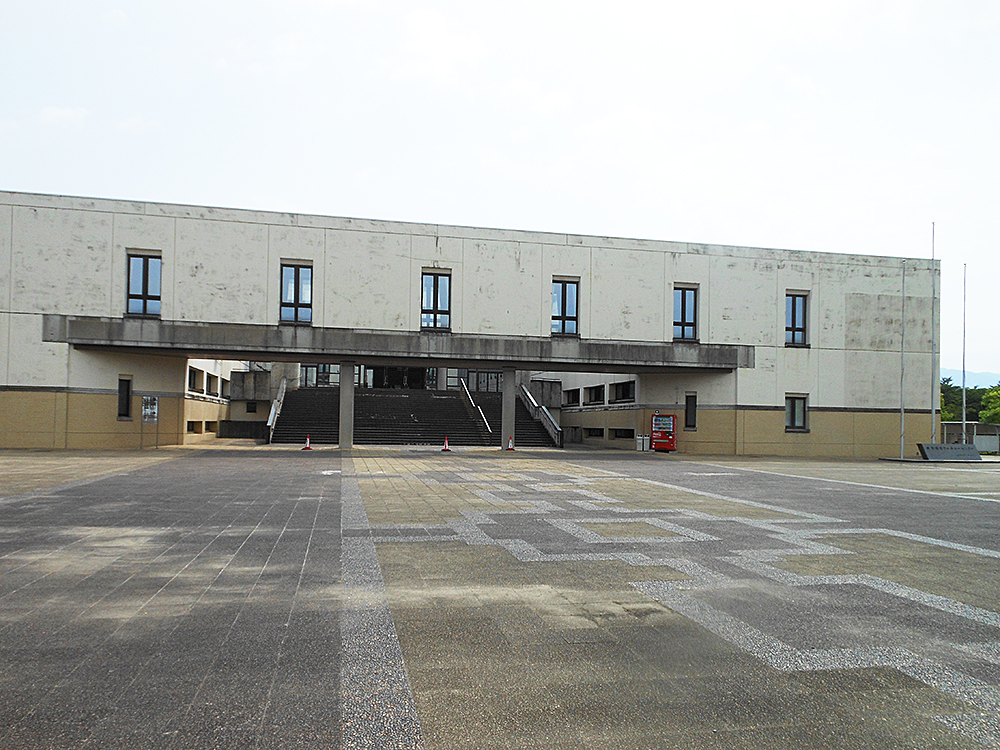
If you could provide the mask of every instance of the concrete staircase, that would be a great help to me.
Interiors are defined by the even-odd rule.
[[[506,436],[500,436],[502,397],[500,393],[476,393],[472,396],[481,407],[494,431],[491,436],[459,391],[355,389],[354,442],[358,445],[442,445],[447,435],[450,446],[505,446]],[[339,439],[339,387],[297,389],[287,392],[271,442],[304,444],[307,433],[315,444],[336,444]],[[519,399],[516,414],[516,447],[553,446],[553,442],[541,424],[534,421]]]

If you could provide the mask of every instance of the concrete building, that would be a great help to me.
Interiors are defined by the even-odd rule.
[[[563,396],[555,409],[563,426],[584,440],[619,446],[645,431],[655,410],[679,414],[678,450],[691,453],[854,456],[899,455],[900,370],[905,361],[906,453],[931,433],[931,386],[939,373],[931,308],[939,285],[939,264],[920,260],[459,227],[0,192],[0,447],[134,447],[198,440],[219,421],[232,417],[225,387],[234,362],[252,360],[334,366],[339,373],[355,373],[358,365],[426,372],[428,383],[441,387],[449,369],[504,374],[505,434],[512,428],[516,382],[528,376]],[[341,388],[341,440],[351,444],[352,386]],[[157,422],[142,420],[143,399],[157,408]]]

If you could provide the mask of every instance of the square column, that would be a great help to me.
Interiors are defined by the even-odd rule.
[[[447,389],[447,376],[448,368],[437,368],[437,379],[436,390],[443,391]]]
[[[509,440],[514,440],[516,448],[515,424],[516,404],[516,372],[514,368],[504,368],[502,383],[502,420],[501,429],[502,449],[507,449]]]
[[[354,409],[355,369],[355,362],[341,362],[339,366],[340,376],[340,403],[339,426],[339,444],[341,448],[349,448],[353,447]]]

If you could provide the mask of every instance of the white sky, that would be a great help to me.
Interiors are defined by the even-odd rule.
[[[968,263],[968,370],[1000,372],[996,272],[1000,231],[1000,2],[986,1],[824,2],[690,2],[406,2],[291,0],[284,2],[135,2],[5,0],[0,17],[0,189],[479,226],[880,255],[930,257],[932,220],[943,265],[942,366],[961,368],[962,264]]]

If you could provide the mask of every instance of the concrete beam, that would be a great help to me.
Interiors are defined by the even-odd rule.
[[[76,347],[201,358],[244,359],[267,361],[332,362],[348,361],[404,366],[482,368],[509,367],[513,369],[628,373],[701,370],[724,371],[755,366],[753,346],[683,342],[610,341],[564,337],[539,337],[326,328],[219,323],[201,323],[135,318],[112,318],[45,314],[43,318],[43,341],[68,343]]]

